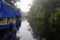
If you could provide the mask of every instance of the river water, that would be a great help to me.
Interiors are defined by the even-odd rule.
[[[20,37],[20,40],[35,40],[32,35],[31,33],[32,32],[28,30],[31,29],[27,20],[23,20],[25,21],[22,21],[21,26],[18,32],[17,31],[17,36]]]

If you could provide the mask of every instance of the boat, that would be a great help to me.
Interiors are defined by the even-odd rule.
[[[16,33],[19,28],[21,26],[21,14],[20,11],[13,8],[11,5],[5,3],[5,2],[2,1],[2,0],[0,0],[0,40],[8,40],[9,39],[8,37],[10,37],[10,39],[12,38],[13,40],[15,37],[12,37],[12,35],[16,36]],[[8,34],[10,34],[8,35]],[[17,30],[16,30],[17,29]],[[11,35],[11,36],[10,35]],[[6,36],[6,37],[5,37]],[[7,38],[7,39],[6,38]]]

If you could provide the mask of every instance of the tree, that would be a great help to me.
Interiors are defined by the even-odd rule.
[[[34,38],[38,39],[39,40],[45,39],[46,40],[60,40],[59,36],[60,38],[60,24],[59,26],[60,22],[60,18],[59,20],[60,14],[60,0],[36,0],[34,3],[34,4],[31,9],[31,10],[28,15],[28,20],[30,23],[31,27],[33,31]]]

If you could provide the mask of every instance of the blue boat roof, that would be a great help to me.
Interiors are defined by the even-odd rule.
[[[2,9],[0,13],[0,17],[15,17],[16,16],[15,9],[8,5],[5,4],[2,6]],[[1,6],[0,7],[1,7]],[[1,8],[0,8],[1,9]]]
[[[7,5],[6,4],[3,8],[4,15],[2,16],[9,17],[15,17],[16,13],[15,15],[15,10],[11,7]]]
[[[1,9],[2,4],[0,0],[0,11]]]
[[[1,9],[1,0],[0,2],[0,11]]]
[[[17,10],[10,6],[2,2],[0,2],[0,17],[15,17],[16,15],[21,16],[21,12],[18,10]]]
[[[21,13],[18,9],[16,12],[16,15],[21,16]]]

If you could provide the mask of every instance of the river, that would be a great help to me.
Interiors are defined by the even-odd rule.
[[[20,37],[20,40],[35,40],[32,35],[31,33],[32,32],[28,30],[30,29],[29,22],[27,20],[23,20],[25,21],[22,21],[21,26],[18,32],[17,31],[17,36]]]

